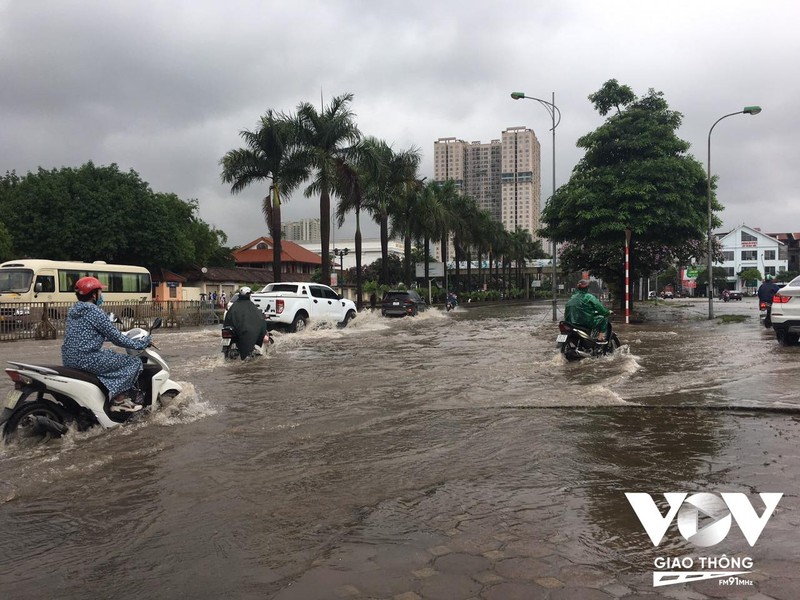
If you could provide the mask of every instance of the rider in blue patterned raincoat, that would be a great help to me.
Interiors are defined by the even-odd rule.
[[[62,348],[62,359],[64,366],[90,372],[96,375],[108,390],[112,411],[136,412],[143,407],[138,404],[134,404],[126,395],[133,387],[143,366],[140,358],[102,348],[104,342],[109,341],[118,346],[139,350],[146,348],[152,339],[148,336],[143,340],[134,340],[123,335],[119,332],[99,306],[103,302],[101,282],[93,277],[82,277],[76,284],[76,294],[79,300],[68,311],[65,339]]]

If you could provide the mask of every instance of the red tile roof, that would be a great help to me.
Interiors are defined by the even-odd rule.
[[[268,237],[262,237],[244,245],[232,253],[237,264],[271,263],[274,255],[273,248],[274,245],[272,239]],[[322,260],[320,256],[304,248],[293,242],[286,240],[281,240],[281,261],[284,263],[297,263],[317,265],[322,265]],[[257,246],[263,243],[268,247],[264,249],[258,249]]]

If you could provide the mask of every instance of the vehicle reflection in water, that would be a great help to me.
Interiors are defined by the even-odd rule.
[[[656,550],[625,500],[624,492],[783,491],[796,476],[797,417],[765,411],[729,411],[726,407],[792,406],[798,348],[780,348],[747,299],[717,310],[754,314],[744,323],[723,325],[702,320],[703,302],[668,309],[666,322],[616,327],[624,351],[606,358],[568,363],[557,353],[549,305],[468,306],[449,313],[434,308],[413,318],[387,319],[363,313],[346,328],[312,328],[299,334],[279,334],[265,357],[243,363],[223,361],[217,328],[160,333],[158,343],[177,380],[188,389],[180,403],[137,424],[112,431],[77,433],[31,448],[0,448],[0,585],[15,589],[15,598],[65,597],[303,597],[304,585],[331,590],[346,580],[364,593],[386,598],[409,589],[400,576],[428,565],[430,549],[443,547],[507,578],[510,561],[530,561],[531,573],[565,579],[576,565],[590,565],[606,573],[627,573],[643,582],[656,554],[683,554],[696,551],[673,528]],[[750,548],[734,526],[722,552],[790,554],[797,531],[789,501],[764,530],[770,544]],[[58,363],[61,342],[26,341],[0,346],[0,359]]]

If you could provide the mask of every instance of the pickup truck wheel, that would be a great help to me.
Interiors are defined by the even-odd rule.
[[[346,327],[352,319],[356,317],[356,315],[355,311],[351,310],[349,310],[346,315],[343,321],[342,322],[342,327]]]
[[[294,333],[303,331],[306,327],[307,323],[307,317],[302,313],[296,315],[290,327],[290,331]]]

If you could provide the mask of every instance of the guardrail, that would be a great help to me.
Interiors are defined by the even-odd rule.
[[[173,328],[213,325],[221,322],[224,310],[208,302],[198,301],[179,301],[115,302],[103,302],[102,309],[109,314],[113,313],[120,319],[117,328],[124,331],[136,327],[148,327],[156,317],[161,317],[163,322],[162,327]],[[0,341],[11,341],[21,339],[55,339],[64,335],[68,309],[75,304],[71,302],[57,303],[0,303]]]

